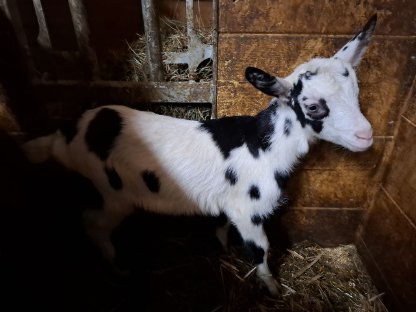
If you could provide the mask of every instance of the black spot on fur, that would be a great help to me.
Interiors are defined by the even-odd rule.
[[[284,124],[284,134],[287,136],[289,136],[291,131],[292,125],[292,120],[288,118],[286,118]]]
[[[345,70],[343,74],[342,73],[343,76],[348,77],[349,76],[349,72],[347,68],[345,68]]]
[[[232,150],[246,144],[250,152],[255,158],[259,157],[259,150],[265,151],[269,149],[271,144],[269,138],[273,135],[274,129],[274,124],[272,121],[272,115],[276,114],[276,105],[271,105],[265,110],[261,112],[256,116],[242,116],[226,117],[219,119],[213,119],[202,122],[200,128],[201,129],[209,132],[223,155],[225,159],[229,157]]]
[[[160,183],[159,179],[154,172],[146,170],[147,171],[142,172],[142,177],[145,183],[149,190],[150,191],[153,193],[158,193],[160,189]]]
[[[261,216],[256,214],[257,215],[253,215],[251,218],[252,223],[256,225],[260,225],[261,224],[263,220]]]
[[[64,136],[66,140],[66,143],[69,144],[77,134],[77,120],[69,120],[64,122],[63,123],[59,130]]]
[[[256,199],[256,200],[260,199],[260,192],[258,187],[254,185],[252,185],[249,190],[249,194],[251,199]]]
[[[249,260],[253,262],[255,264],[259,264],[263,262],[264,257],[265,253],[264,249],[256,245],[256,243],[252,241],[246,241],[245,244],[247,253]]]
[[[347,45],[343,47],[342,51],[345,51],[348,47],[348,45]]]
[[[122,128],[122,119],[117,111],[107,108],[103,108],[97,113],[95,117],[91,120],[86,133],[85,138],[87,145],[90,151],[94,153],[102,160],[106,160],[112,148],[117,137],[120,133]]]
[[[235,185],[236,184],[238,179],[235,170],[233,168],[229,167],[226,171],[225,174],[225,178],[231,185]]]
[[[280,172],[276,170],[274,174],[274,177],[280,189],[284,189],[286,188],[289,177],[288,173]]]
[[[314,76],[317,75],[318,71],[317,69],[315,72],[307,71],[299,76],[300,79],[306,78],[304,79],[309,80]]]
[[[114,190],[118,190],[122,189],[123,183],[122,185],[122,181],[120,177],[114,168],[111,168],[105,167],[105,172],[110,185]]]

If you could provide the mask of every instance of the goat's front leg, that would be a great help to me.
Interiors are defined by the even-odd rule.
[[[279,294],[279,288],[280,284],[274,279],[272,274],[269,269],[267,262],[267,258],[269,246],[268,240],[263,228],[262,224],[254,224],[249,216],[243,216],[235,218],[230,218],[231,220],[237,228],[243,240],[249,256],[257,268],[256,272],[258,277],[266,286],[271,294],[275,296]]]

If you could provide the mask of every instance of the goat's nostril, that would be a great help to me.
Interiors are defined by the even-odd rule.
[[[373,135],[372,129],[371,128],[369,129],[361,130],[356,132],[355,135],[357,138],[365,140],[371,140]]]

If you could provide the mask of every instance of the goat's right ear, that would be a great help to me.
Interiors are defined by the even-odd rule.
[[[289,92],[292,86],[289,82],[281,78],[275,77],[259,69],[252,67],[247,67],[245,73],[246,78],[253,86],[261,91],[266,94],[276,97],[282,96],[286,96]]]

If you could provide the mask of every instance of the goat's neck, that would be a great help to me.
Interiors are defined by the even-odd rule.
[[[298,159],[306,154],[309,149],[309,145],[314,139],[313,135],[308,127],[304,128],[299,121],[293,109],[288,105],[275,103],[270,106],[256,117],[261,118],[265,116],[270,117],[270,122],[274,125],[274,130],[268,139],[270,142],[269,153],[272,161],[281,169],[289,172]]]

